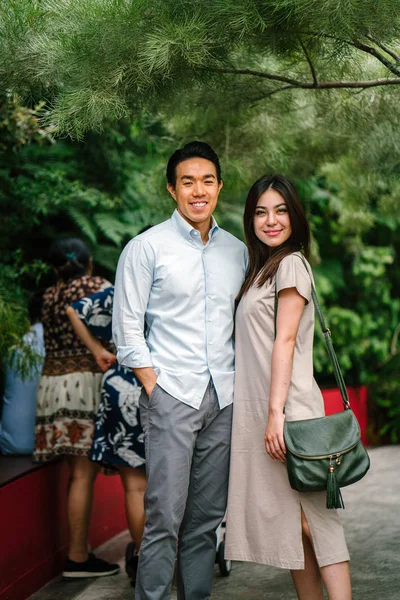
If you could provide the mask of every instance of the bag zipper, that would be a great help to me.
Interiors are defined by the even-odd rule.
[[[313,456],[307,456],[307,457],[296,453],[289,449],[290,452],[295,456],[302,459],[307,460],[311,460],[328,459],[332,460],[335,456],[336,462],[338,464],[340,464],[340,456],[349,452],[360,442],[358,441],[349,448],[338,453],[334,453],[329,455]]]

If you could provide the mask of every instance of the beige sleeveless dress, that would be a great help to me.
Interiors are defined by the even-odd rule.
[[[275,279],[259,288],[255,285],[242,297],[236,314],[236,370],[231,459],[225,550],[226,558],[241,561],[249,561],[289,569],[305,569],[301,527],[301,506],[306,516],[312,535],[316,557],[320,567],[349,560],[349,556],[342,527],[336,510],[326,510],[326,492],[298,493],[290,488],[285,464],[270,459],[265,449],[264,436],[267,421],[272,352],[274,341],[274,307]],[[307,301],[301,320],[296,340],[291,383],[285,407],[286,419],[293,420],[324,416],[324,409],[322,395],[313,377],[314,306],[311,297],[311,279],[299,256],[295,253],[283,258],[276,275],[277,290],[294,287]]]

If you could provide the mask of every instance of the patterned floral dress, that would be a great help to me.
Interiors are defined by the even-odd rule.
[[[94,421],[99,407],[102,374],[93,357],[77,337],[66,314],[66,308],[72,303],[82,297],[90,295],[111,285],[108,281],[102,278],[86,275],[66,282],[60,281],[45,291],[43,299],[42,318],[46,356],[37,395],[34,460],[39,461],[46,461],[58,455],[87,456],[91,448],[94,431]]]
[[[140,424],[139,407],[139,398],[141,390],[141,385],[130,369],[117,364],[104,374],[101,392],[100,404],[95,426],[95,432],[92,449],[89,456],[91,460],[98,462],[107,467],[124,466],[136,467],[143,466],[145,462],[143,431]],[[109,288],[73,303],[72,307],[94,336],[105,342],[110,342],[112,338],[111,328],[114,287]]]

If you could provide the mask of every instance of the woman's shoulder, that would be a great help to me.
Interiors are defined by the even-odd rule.
[[[56,298],[58,299],[62,290],[66,287],[64,283],[60,281],[57,282],[57,283],[53,285],[46,288],[43,294],[42,300],[43,304],[43,305],[54,302]]]
[[[311,291],[312,273],[311,268],[303,255],[299,252],[293,252],[284,257],[280,263],[276,275],[276,287],[278,292],[284,289],[293,287],[297,288],[298,291],[308,302],[311,297]]]
[[[74,279],[70,282],[69,287],[71,290],[78,289],[83,289],[87,291],[86,295],[92,294],[111,286],[112,284],[108,281],[102,277],[98,276],[84,275],[84,276]]]
[[[109,286],[113,285],[110,282],[104,278],[99,276],[88,275],[84,275],[81,277],[73,281],[79,281],[89,286],[103,286],[105,283]]]
[[[47,287],[43,293],[43,301],[54,295],[55,292],[57,288],[57,285],[54,285]]]
[[[93,307],[96,307],[96,310],[111,310],[114,294],[114,286],[106,282],[105,287],[103,285],[100,290],[80,298],[70,305],[78,312],[84,309],[86,311],[91,311]]]
[[[309,263],[303,254],[299,251],[295,251],[285,256],[281,261],[279,265],[278,270],[290,265],[294,267],[295,269],[299,269],[303,271],[306,270],[312,271]]]
[[[96,276],[86,275],[70,280],[62,293],[62,297],[65,304],[71,304],[75,301],[83,297],[90,296],[110,285],[112,285],[103,278]]]

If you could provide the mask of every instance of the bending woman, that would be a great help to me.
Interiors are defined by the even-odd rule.
[[[314,306],[311,297],[311,279],[300,257],[300,252],[308,255],[310,233],[304,210],[293,186],[287,178],[281,175],[261,177],[252,187],[247,197],[244,216],[244,227],[249,253],[249,271],[238,298],[236,321],[236,372],[230,480],[227,517],[226,558],[260,563],[290,570],[299,600],[323,600],[323,583],[331,600],[351,600],[349,557],[342,526],[336,511],[326,509],[326,492],[300,493],[291,489],[285,464],[284,419],[295,420],[324,416],[323,397],[313,377]],[[275,339],[275,295],[277,291],[278,297]]]
[[[118,470],[124,487],[126,513],[129,530],[134,543],[128,545],[126,556],[126,570],[134,585],[136,578],[138,555],[142,538],[145,519],[144,508],[144,495],[146,484],[143,431],[140,423],[139,408],[139,398],[141,391],[141,385],[134,375],[132,370],[117,364],[115,356],[104,347],[104,343],[111,342],[112,336],[111,326],[114,290],[112,286],[89,297],[82,298],[67,308],[67,314],[77,335],[92,354],[98,366],[104,372],[99,409],[95,425],[95,430],[92,448],[89,455],[90,459],[106,467]]]

